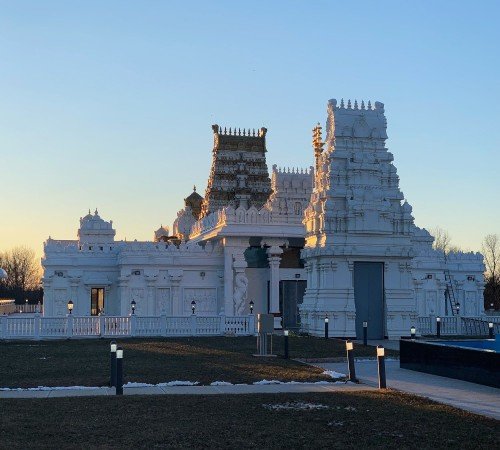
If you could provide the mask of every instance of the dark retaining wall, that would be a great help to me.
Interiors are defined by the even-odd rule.
[[[418,371],[451,378],[453,378],[500,388],[500,354],[495,352],[480,351],[461,347],[454,347],[423,342],[407,340],[400,340],[400,367],[406,369]]]

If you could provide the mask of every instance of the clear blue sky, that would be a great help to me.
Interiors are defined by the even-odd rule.
[[[49,1],[0,0],[0,158],[2,181],[0,228],[0,251],[24,243],[41,254],[45,238],[75,239],[79,217],[97,206],[102,217],[114,220],[118,238],[149,239],[161,223],[169,226],[195,183],[203,194],[210,167],[213,122],[227,126],[268,128],[268,164],[308,167],[312,162],[311,129],[317,121],[325,122],[328,98],[376,99],[385,103],[389,136],[388,147],[394,154],[403,192],[413,207],[417,225],[428,227],[440,226],[450,232],[454,244],[477,251],[486,233],[500,233],[499,191],[500,51],[500,2],[404,1],[251,1]]]

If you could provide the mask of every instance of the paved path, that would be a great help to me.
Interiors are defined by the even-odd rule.
[[[454,379],[399,368],[399,361],[386,361],[387,387],[425,397],[430,399],[475,413],[495,418],[500,420],[500,389]],[[356,375],[360,382],[373,387],[378,386],[377,361],[362,360],[355,363]],[[347,373],[347,363],[320,363],[316,365],[329,370]]]
[[[398,351],[400,350],[399,345],[399,340],[368,340],[367,343],[369,346],[373,346],[375,347],[379,345],[383,346],[384,348]],[[359,345],[363,345],[363,341],[362,339],[360,340],[354,340],[355,344]],[[374,349],[374,351],[374,357],[376,354]]]
[[[208,386],[168,386],[128,387],[124,388],[124,395],[206,395],[229,394],[253,394],[286,393],[327,392],[375,390],[370,386],[339,382],[327,384],[305,383],[287,384],[246,385]],[[104,396],[115,395],[115,389],[106,387],[97,388],[73,389],[21,390],[0,391],[0,398],[44,398],[67,397],[96,396]]]

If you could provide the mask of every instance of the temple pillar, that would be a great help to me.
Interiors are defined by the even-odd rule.
[[[171,286],[171,294],[172,314],[175,316],[184,315],[185,313],[183,306],[183,299],[180,298],[180,285],[182,278],[183,274],[183,270],[179,269],[168,270]]]
[[[245,269],[247,265],[244,254],[249,245],[249,238],[223,238],[224,252],[224,312],[226,316],[236,315],[244,309],[247,293],[248,280],[245,274]]]
[[[261,245],[267,247],[266,254],[267,252],[270,271],[269,305],[269,313],[275,315],[275,328],[281,328],[281,323],[279,316],[281,315],[279,299],[279,294],[280,272],[279,268],[283,251],[282,246],[286,246],[289,242],[283,239],[264,238]]]
[[[224,312],[226,316],[232,316],[234,308],[233,307],[233,269],[232,267],[233,263],[232,248],[224,246]]]

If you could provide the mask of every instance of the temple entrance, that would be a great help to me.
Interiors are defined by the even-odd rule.
[[[298,330],[300,327],[300,316],[298,307],[302,302],[306,287],[306,280],[281,280],[279,286],[280,311],[282,314],[282,323],[284,329]]]
[[[96,316],[100,314],[104,309],[104,288],[92,288],[91,291],[91,314],[92,316]]]
[[[358,339],[363,339],[363,322],[368,321],[368,339],[383,339],[385,334],[384,320],[385,316],[384,293],[384,264],[381,262],[354,262],[354,290],[356,314],[356,335]]]

